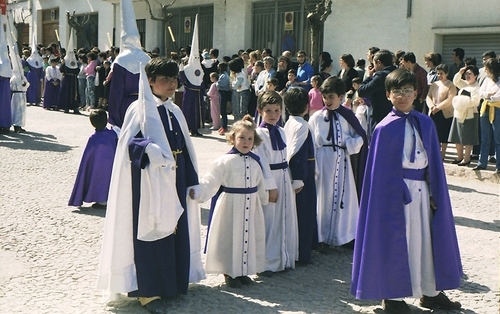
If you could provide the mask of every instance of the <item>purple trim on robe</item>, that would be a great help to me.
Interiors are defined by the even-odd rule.
[[[11,101],[10,78],[0,77],[0,127],[5,128],[10,128],[12,125]]]
[[[197,132],[198,129],[203,128],[204,124],[205,104],[204,97],[206,94],[205,90],[203,86],[196,86],[191,83],[187,78],[182,70],[179,74],[179,78],[185,89],[183,95],[182,108],[181,108],[186,120],[188,127],[191,132]]]
[[[114,64],[111,79],[109,85],[108,111],[109,113],[109,123],[117,126],[121,128],[123,123],[126,111],[132,102],[138,99],[139,83],[139,74],[134,74],[128,71],[119,64]]]
[[[335,110],[337,112],[348,122],[363,139],[363,144],[361,149],[359,153],[350,156],[352,169],[356,183],[358,198],[359,199],[361,195],[363,180],[368,152],[368,142],[367,138],[366,133],[353,112],[349,109],[343,106],[341,106]]]
[[[59,84],[55,86],[54,83],[53,85],[54,80],[45,80],[44,94],[43,104],[43,108],[57,107],[58,105],[58,99],[60,88],[60,82],[58,79]]]
[[[352,274],[351,293],[359,299],[382,299],[407,297],[412,295],[412,291],[408,259],[404,210],[404,188],[402,160],[405,126],[405,120],[391,112],[377,126],[373,134],[363,185],[357,229]],[[428,157],[428,179],[430,191],[437,206],[431,223],[432,245],[437,291],[459,288],[463,273],[450,200],[444,169],[440,153],[440,146],[434,124],[429,117],[420,113],[415,113],[421,127],[421,138]]]
[[[94,202],[106,202],[108,198],[108,194],[114,157],[117,145],[117,135],[115,131],[107,129],[100,131],[96,131],[89,139],[86,146],[81,160],[80,165],[68,206],[81,206],[83,202],[89,203]]]

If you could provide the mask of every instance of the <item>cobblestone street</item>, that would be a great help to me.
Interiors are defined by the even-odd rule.
[[[93,130],[87,117],[44,110],[39,107],[27,107],[26,134],[0,135],[0,313],[146,313],[135,299],[124,299],[111,306],[106,305],[100,291],[96,290],[96,278],[105,214],[105,210],[91,208],[89,203],[80,209],[67,206],[84,147]],[[191,285],[188,294],[170,302],[169,313],[383,313],[379,301],[368,302],[356,300],[349,292],[352,251],[337,247],[329,255],[313,254],[313,265],[278,274],[271,278],[256,277],[253,285],[240,289],[225,288],[223,276],[210,275],[202,282]],[[499,313],[500,226],[499,215],[500,206],[498,177],[490,170],[478,174],[468,168],[446,164],[449,185],[465,276],[461,288],[446,292],[451,299],[462,302],[463,309],[454,313],[469,313],[488,314]],[[192,139],[197,151],[199,174],[201,177],[213,159],[230,150],[224,138],[207,130],[204,137]],[[208,211],[206,203],[202,205],[202,238],[205,238]],[[431,313],[417,306],[418,300],[407,299],[414,313]]]

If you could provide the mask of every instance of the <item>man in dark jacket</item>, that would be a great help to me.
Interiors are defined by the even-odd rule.
[[[375,54],[373,59],[375,72],[373,76],[366,78],[362,83],[358,90],[358,96],[369,98],[371,101],[372,109],[371,130],[392,110],[392,104],[387,98],[385,88],[385,77],[396,68],[393,64],[393,58],[391,52],[387,50],[380,50]]]

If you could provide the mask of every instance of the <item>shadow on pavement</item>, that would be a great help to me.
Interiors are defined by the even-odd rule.
[[[0,146],[2,146],[14,149],[29,150],[41,151],[62,152],[66,152],[72,149],[74,147],[66,145],[59,144],[56,137],[50,134],[44,134],[33,132],[29,132],[20,134],[12,132],[8,135],[4,135],[0,136]]]
[[[492,193],[480,192],[475,189],[449,184],[448,185],[449,190],[451,190],[466,193],[476,193],[486,195],[498,196],[498,194]]]
[[[487,222],[459,216],[454,216],[455,224],[462,226],[485,230],[489,231],[498,232],[500,231],[500,225],[498,221],[492,222]]]
[[[79,209],[71,211],[73,212],[71,213],[82,214],[92,216],[96,216],[104,218],[106,214],[106,210],[104,209],[99,209],[93,208],[89,206],[90,207],[79,207]]]

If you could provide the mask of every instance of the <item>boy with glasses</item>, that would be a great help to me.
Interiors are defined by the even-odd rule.
[[[420,298],[420,306],[431,309],[456,310],[461,308],[461,303],[452,301],[440,290],[458,289],[463,274],[452,211],[437,135],[433,122],[428,116],[413,110],[413,102],[417,96],[417,79],[414,73],[404,69],[399,69],[390,73],[385,80],[386,94],[393,105],[393,109],[376,127],[373,134],[366,167],[367,171],[364,178],[357,229],[353,264],[351,292],[357,299],[382,299],[383,308],[387,313],[402,314],[412,312],[409,306],[404,302],[403,297],[413,297]]]

